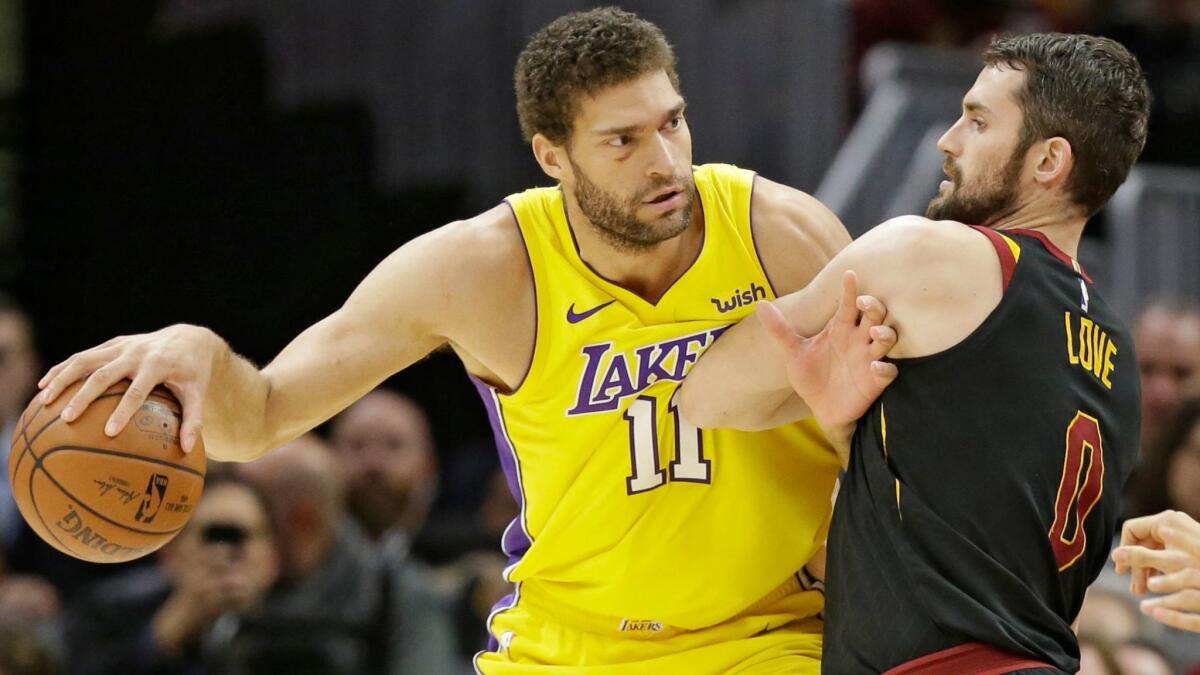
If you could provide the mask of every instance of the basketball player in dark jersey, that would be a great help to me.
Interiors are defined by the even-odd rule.
[[[995,40],[984,54],[985,68],[963,100],[962,115],[940,140],[947,176],[925,218],[903,217],[878,226],[840,253],[808,288],[760,308],[760,321],[746,321],[726,333],[697,364],[684,386],[681,409],[688,420],[701,426],[755,426],[788,395],[800,393],[830,436],[850,450],[829,535],[824,671],[831,673],[935,673],[1076,672],[1080,650],[1071,627],[1089,585],[1102,568],[1119,518],[1121,489],[1134,464],[1140,422],[1138,370],[1129,333],[1074,258],[1085,223],[1120,186],[1144,145],[1149,102],[1145,80],[1134,57],[1112,40],[1081,35],[1041,34]],[[811,346],[854,327],[853,311],[826,326],[847,270],[855,270],[861,289],[885,303],[899,338],[890,355],[901,374],[873,404],[853,387],[831,392],[817,377],[822,370]],[[860,366],[859,383],[882,374],[877,364]]]

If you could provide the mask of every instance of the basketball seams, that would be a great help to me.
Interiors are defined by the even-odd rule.
[[[198,478],[203,479],[206,474],[184,465],[173,463],[166,460],[157,459],[123,451],[75,445],[62,445],[49,448],[39,459],[38,466],[42,465],[50,455],[62,451],[80,451],[112,456],[155,464],[168,467],[186,473],[191,474]]]
[[[25,442],[25,446],[22,450],[16,467],[11,470],[14,476],[21,460],[23,458],[26,451],[33,456],[36,464],[40,466],[41,458],[34,453],[32,448],[33,442],[37,440],[41,435],[57,422],[62,421],[61,414],[57,415],[48,423],[44,426],[30,439],[27,434],[28,428],[42,411],[46,409],[46,404],[41,404],[38,409],[25,425],[21,429],[21,433],[22,437]],[[124,391],[121,392],[101,395],[94,400],[99,400],[123,395]],[[10,456],[10,467],[13,463]]]
[[[52,536],[59,545],[61,550],[74,552],[74,548],[64,543],[47,523],[41,512],[37,504],[36,493],[33,489],[33,484],[36,473],[42,467],[36,465],[30,470],[28,490],[30,502],[33,507],[38,519],[41,523],[44,530]],[[54,481],[53,477],[47,472],[45,472],[47,477]]]

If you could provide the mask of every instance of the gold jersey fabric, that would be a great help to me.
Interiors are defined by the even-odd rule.
[[[508,197],[527,249],[536,287],[536,340],[530,370],[522,383],[510,394],[476,382],[488,408],[504,468],[522,511],[503,536],[503,547],[511,562],[505,575],[519,586],[515,602],[540,607],[575,625],[611,622],[614,631],[653,632],[667,626],[690,631],[725,621],[754,604],[794,574],[822,544],[828,526],[831,490],[838,471],[837,459],[812,421],[768,431],[698,430],[679,415],[674,397],[686,372],[727,326],[752,313],[754,302],[775,297],[754,246],[750,220],[753,173],[727,165],[703,165],[693,170],[705,227],[701,250],[693,263],[656,303],[649,302],[604,278],[581,259],[559,188],[533,189]]]

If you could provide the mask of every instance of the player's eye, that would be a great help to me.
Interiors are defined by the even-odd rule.
[[[677,130],[682,127],[683,121],[683,115],[678,115],[674,117],[667,123],[666,128],[670,130]]]
[[[979,118],[972,118],[971,121],[972,126],[978,131],[982,131],[986,126],[984,122]]]
[[[628,146],[633,140],[631,136],[627,135],[622,135],[608,140],[606,144],[613,147],[619,147],[617,148]]]

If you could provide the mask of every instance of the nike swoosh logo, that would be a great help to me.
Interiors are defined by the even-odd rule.
[[[566,318],[570,323],[574,324],[584,320],[598,312],[614,302],[614,299],[597,306],[579,313],[574,312],[574,302],[568,309]]]

